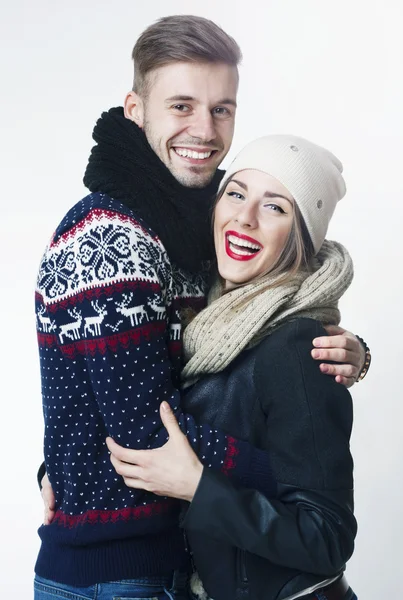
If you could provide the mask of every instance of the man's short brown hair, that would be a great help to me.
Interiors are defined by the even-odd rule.
[[[241,51],[236,41],[212,21],[199,16],[185,15],[175,15],[161,18],[145,30],[138,39],[133,49],[132,56],[134,63],[134,74],[133,91],[143,95],[147,94],[147,75],[157,68],[175,62],[201,62],[222,63],[234,66],[238,65],[242,58]]]

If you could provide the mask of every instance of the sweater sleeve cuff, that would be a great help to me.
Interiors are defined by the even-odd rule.
[[[227,456],[222,471],[242,487],[254,489],[262,493],[267,497],[272,497],[276,492],[276,482],[272,471],[268,452],[254,448],[248,443],[230,438],[229,443]]]

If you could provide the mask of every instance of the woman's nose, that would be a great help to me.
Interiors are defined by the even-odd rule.
[[[245,206],[239,210],[239,211],[236,215],[234,220],[242,227],[251,228],[257,228],[257,219],[256,210],[253,206],[249,205],[250,206]]]

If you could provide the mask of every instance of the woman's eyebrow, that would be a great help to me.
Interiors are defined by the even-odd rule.
[[[292,201],[287,197],[278,193],[266,191],[264,194],[264,197],[267,198],[274,198],[278,197],[282,198],[286,200],[291,204],[292,204]]]

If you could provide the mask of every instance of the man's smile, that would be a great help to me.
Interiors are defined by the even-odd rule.
[[[217,153],[217,149],[201,148],[196,149],[191,147],[179,146],[172,146],[171,148],[175,154],[177,156],[181,159],[192,164],[199,164],[203,162],[207,162]]]

